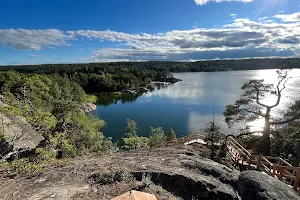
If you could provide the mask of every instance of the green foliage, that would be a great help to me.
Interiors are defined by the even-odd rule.
[[[31,112],[35,112],[32,114],[27,116],[26,120],[34,127],[41,131],[46,131],[52,129],[56,126],[56,118],[49,112],[45,112],[40,108],[37,109]]]
[[[295,124],[296,125],[289,124],[291,125],[282,128],[277,131],[279,132],[273,133],[273,134],[272,140],[271,138],[272,144],[272,155],[281,157],[289,162],[293,165],[295,166],[299,166],[300,164],[300,129],[299,125]]]
[[[112,95],[117,96],[122,95],[122,93],[120,92],[112,92]]]
[[[225,135],[224,134],[220,132],[220,127],[214,123],[212,122],[210,122],[208,126],[208,127],[205,128],[204,131],[205,132],[208,134],[206,135],[204,140],[209,143],[211,144],[213,140],[214,143],[218,143],[225,139]]]
[[[138,131],[137,124],[135,121],[128,119],[127,120],[127,126],[124,132],[125,136],[125,138],[123,138],[123,141],[122,148],[126,150],[140,149],[149,147],[149,138],[145,137],[139,137],[137,134],[137,129]]]
[[[157,189],[157,193],[160,194],[162,194],[163,190],[163,188],[162,187],[158,187]]]
[[[137,132],[138,128],[137,127],[137,123],[135,121],[128,119],[127,120],[127,126],[124,132],[125,136],[128,138],[135,137],[137,136]]]
[[[74,157],[76,153],[76,152],[74,148],[67,139],[65,135],[61,133],[56,133],[54,136],[50,135],[50,142],[53,147],[58,150],[62,152],[63,157]]]
[[[97,101],[97,97],[94,95],[86,95],[85,101],[88,102],[92,103],[96,103]]]
[[[168,133],[167,138],[167,139],[165,140],[170,141],[176,140],[176,135],[175,131],[171,128]]]
[[[9,162],[5,162],[0,163],[0,167],[3,167],[9,170],[11,170],[17,173],[27,174],[34,175],[40,174],[44,171],[42,166],[40,164],[32,162],[28,159],[20,159],[15,161]]]
[[[166,136],[162,128],[161,127],[155,128],[151,127],[150,138],[149,144],[151,148],[156,147],[161,147],[165,146],[166,142]]]
[[[0,94],[4,96],[3,101],[9,106],[0,106],[0,112],[8,115],[17,116],[21,119],[25,120],[38,132],[44,137],[44,141],[42,142],[37,150],[37,156],[33,160],[18,160],[10,163],[6,166],[11,170],[22,173],[32,172],[41,172],[40,166],[49,163],[56,162],[56,152],[62,153],[62,157],[73,157],[78,154],[88,152],[97,152],[108,153],[117,150],[110,138],[105,138],[100,131],[105,125],[104,121],[82,112],[81,106],[83,102],[96,102],[97,97],[93,95],[87,95],[80,85],[68,78],[68,76],[56,74],[47,75],[43,74],[20,74],[14,71],[9,71],[5,72],[0,72]],[[2,135],[0,135],[0,153],[4,155],[12,150],[11,146],[6,142]]]
[[[121,147],[124,148],[125,150],[142,149],[147,148],[149,147],[149,143],[150,139],[146,137],[141,137],[136,136],[128,138],[123,138],[124,145]]]
[[[213,160],[217,159],[215,158],[217,157],[221,157],[220,154],[221,152],[218,144],[219,144],[225,139],[225,135],[224,134],[220,132],[220,127],[216,124],[214,120],[212,120],[204,130],[205,134],[206,132],[207,134],[204,139],[205,142],[209,145],[210,145],[210,158]]]
[[[56,156],[55,152],[49,149],[45,148],[37,148],[36,151],[37,155],[38,153],[38,158],[41,160],[50,162],[55,160]]]

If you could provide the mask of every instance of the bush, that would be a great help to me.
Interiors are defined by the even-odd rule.
[[[9,170],[11,170],[17,173],[19,173],[35,175],[43,173],[43,169],[41,165],[37,163],[32,162],[28,159],[21,159],[14,161],[10,162],[2,161],[2,163],[0,163],[0,167],[3,167]]]
[[[95,103],[97,102],[97,97],[94,95],[86,95],[86,99],[85,100],[86,102]]]
[[[136,137],[124,138],[123,139],[124,145],[121,147],[127,150],[140,149],[144,148],[148,148],[149,147],[149,143],[150,139],[146,137],[142,137],[134,136]]]
[[[127,126],[125,130],[125,134],[126,138],[135,137],[137,136],[137,132],[138,128],[137,127],[137,123],[135,121],[128,119],[127,120]]]
[[[150,139],[149,143],[150,147],[161,147],[165,146],[166,142],[166,136],[162,128],[161,127],[155,128],[151,127],[151,132]]]
[[[171,128],[168,133],[167,137],[167,141],[171,141],[176,140],[176,135],[175,131]]]
[[[50,135],[50,142],[53,147],[57,150],[61,151],[63,157],[74,157],[76,153],[76,152],[74,148],[69,142],[66,138],[64,134],[62,133],[57,133],[53,136]]]

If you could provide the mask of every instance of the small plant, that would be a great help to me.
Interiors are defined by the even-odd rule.
[[[163,189],[162,187],[158,187],[157,189],[157,193],[160,194],[162,193]]]
[[[42,166],[38,163],[31,162],[27,159],[20,159],[15,161],[3,163],[3,166],[8,169],[20,174],[28,174],[35,175],[43,173],[44,170],[43,170]]]
[[[151,180],[151,175],[149,174],[143,174],[142,179],[141,181],[142,185],[148,186],[151,185],[152,181]]]
[[[93,174],[90,178],[94,184],[104,185],[111,184],[117,182],[121,182],[123,181],[128,182],[132,180],[133,180],[133,178],[132,174],[125,169],[112,169],[104,173],[100,173]]]

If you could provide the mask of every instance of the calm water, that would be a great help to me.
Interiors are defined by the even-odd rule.
[[[237,129],[228,129],[224,121],[222,114],[226,105],[234,103],[241,93],[241,87],[246,80],[253,79],[263,79],[270,83],[274,83],[277,78],[276,70],[260,70],[258,71],[219,72],[209,73],[202,72],[196,73],[176,73],[174,76],[183,80],[183,81],[167,87],[144,94],[136,99],[134,98],[123,102],[117,101],[109,105],[98,105],[97,110],[93,112],[106,122],[106,126],[103,131],[105,136],[110,137],[116,140],[123,136],[123,132],[126,126],[126,119],[131,119],[137,122],[139,128],[138,135],[149,136],[150,126],[155,127],[161,127],[166,131],[173,127],[178,137],[193,132],[197,131],[205,127],[212,118],[212,111],[214,107],[219,126],[227,133],[237,133]],[[288,88],[285,92],[284,97],[278,111],[295,100],[298,95],[297,91],[299,79],[295,78],[289,81]],[[300,76],[300,70],[292,70],[291,76]],[[257,127],[261,126],[262,121],[258,120],[251,125]],[[265,101],[272,103],[274,99],[270,97]]]

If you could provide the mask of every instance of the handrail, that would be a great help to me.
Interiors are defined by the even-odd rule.
[[[251,153],[245,149],[242,145],[235,140],[234,140],[232,136],[230,136],[226,139],[229,140],[234,143],[238,146],[245,152],[249,155],[251,155]]]
[[[197,139],[201,139],[200,138],[198,133],[192,133],[190,134],[189,134],[180,138],[178,138],[174,140],[167,142],[170,144],[176,144],[180,142],[184,142],[183,143]]]
[[[226,146],[227,144],[228,154],[234,162],[244,166],[247,168],[252,168],[254,164],[257,170],[266,172],[267,174],[293,186],[294,191],[298,191],[300,184],[300,167],[295,167],[283,159],[279,157],[267,156],[257,155],[253,155],[248,151],[239,143],[231,136],[228,136]]]

